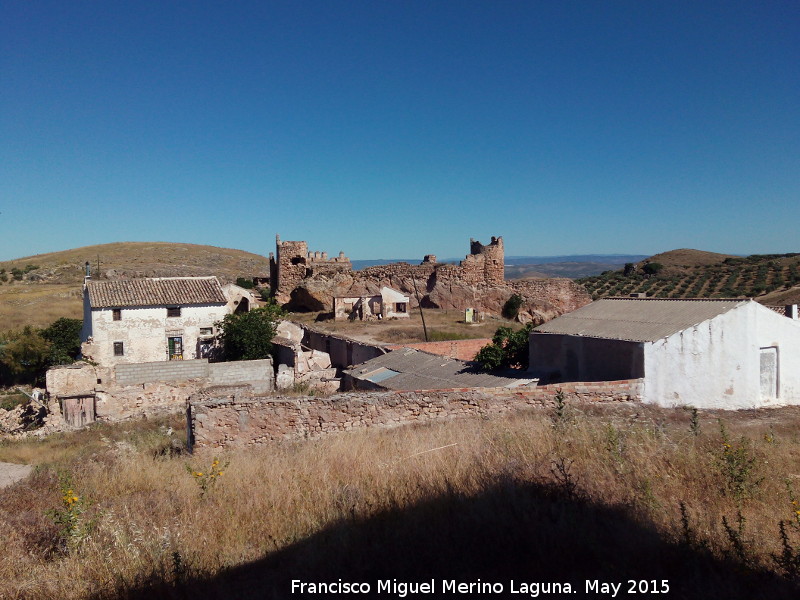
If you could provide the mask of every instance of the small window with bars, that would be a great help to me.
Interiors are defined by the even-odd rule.
[[[122,342],[114,342],[113,345],[114,356],[123,356],[124,354],[124,343]]]
[[[117,308],[118,309],[112,309],[112,317],[113,321],[120,321],[121,319],[121,309]]]
[[[181,315],[181,308],[179,307],[168,307],[167,310],[167,317],[180,317]]]

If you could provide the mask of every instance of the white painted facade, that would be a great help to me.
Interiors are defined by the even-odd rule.
[[[377,318],[385,319],[392,318],[410,318],[410,297],[392,288],[383,285],[379,294],[359,296],[334,297],[334,320],[346,320],[354,315],[361,320],[371,320]]]
[[[691,405],[700,408],[736,409],[800,404],[800,321],[782,316],[755,302],[748,302],[712,319],[658,341],[643,344],[645,377],[643,398],[645,402],[668,406]]]
[[[82,333],[82,351],[85,356],[103,366],[108,366],[124,363],[133,363],[202,358],[206,348],[211,346],[213,336],[217,333],[214,323],[224,318],[228,311],[224,304],[211,304],[180,306],[180,316],[167,317],[168,307],[124,307],[119,309],[119,320],[114,320],[114,308],[90,308],[88,295],[84,295],[84,327]],[[176,338],[180,339],[180,348],[176,347]]]
[[[653,341],[614,338],[613,325],[605,325],[608,335],[590,335],[600,328],[587,324],[585,333],[567,332],[557,319],[545,325],[551,331],[533,332],[530,338],[530,371],[550,382],[567,381],[604,381],[643,378],[643,402],[669,407],[690,405],[699,408],[739,409],[800,404],[800,321],[779,314],[754,301],[741,301],[729,310]],[[653,320],[658,322],[657,303],[650,300],[640,300],[653,303]],[[621,321],[621,328],[634,323]],[[621,300],[605,300],[609,303]]]

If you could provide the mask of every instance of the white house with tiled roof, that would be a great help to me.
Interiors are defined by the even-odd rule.
[[[605,298],[535,328],[530,337],[530,370],[544,382],[577,381],[605,381],[643,378],[643,401],[664,406],[692,405],[698,408],[739,408],[800,404],[800,328],[796,308],[787,310],[788,318],[751,300],[727,299],[678,300],[639,298]]]
[[[216,277],[175,277],[142,279],[95,281],[87,278],[84,288],[84,323],[81,337],[83,355],[103,366],[110,366],[122,363],[133,363],[204,358],[211,349],[215,332],[215,323],[231,312],[229,301]]]

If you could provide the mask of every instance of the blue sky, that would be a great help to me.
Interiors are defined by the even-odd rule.
[[[470,239],[504,235],[507,254],[652,253],[683,247],[742,254],[798,251],[797,212],[800,207],[800,6],[798,2],[521,1],[119,2],[32,2],[0,0],[0,260],[113,241],[179,241],[237,248],[264,254],[274,249],[274,237],[308,240],[311,248],[360,258],[466,255]]]

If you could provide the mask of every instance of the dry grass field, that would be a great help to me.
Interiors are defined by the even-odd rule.
[[[375,596],[378,579],[503,582],[505,591],[493,597],[531,597],[509,594],[509,582],[571,582],[583,597],[585,579],[617,582],[667,580],[671,593],[659,597],[717,599],[798,598],[800,569],[800,511],[795,494],[800,491],[800,410],[796,408],[754,412],[700,414],[635,405],[532,410],[501,418],[463,420],[385,430],[370,430],[224,452],[181,453],[182,419],[102,425],[41,440],[6,441],[0,447],[0,460],[40,464],[32,477],[9,488],[0,497],[0,599],[200,598],[292,598],[291,579],[309,582],[354,581],[370,583]]]
[[[321,330],[330,332],[371,343],[408,343],[425,341],[421,318],[418,310],[414,309],[408,319],[366,322],[360,321],[336,321],[329,319],[316,321],[320,313],[293,313],[288,316],[291,320],[307,324]],[[424,309],[425,320],[428,332],[429,341],[438,341],[466,339],[491,338],[498,327],[522,328],[521,324],[498,317],[488,316],[484,322],[476,324],[468,324],[464,322],[464,312],[455,310]]]
[[[99,259],[99,276],[103,278],[109,275],[132,277],[155,276],[193,276],[216,275],[224,281],[234,281],[238,277],[249,277],[269,274],[268,258],[238,250],[191,244],[156,242],[124,242],[79,248],[0,262],[0,331],[31,325],[35,327],[45,327],[60,317],[82,318],[82,286],[85,262],[90,261],[93,277],[98,277],[97,265]],[[16,280],[11,272],[16,269],[23,274]]]

